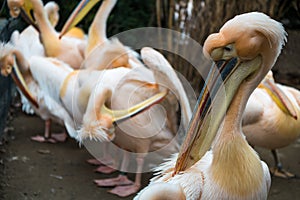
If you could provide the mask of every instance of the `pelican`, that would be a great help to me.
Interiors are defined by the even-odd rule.
[[[295,175],[283,169],[282,165],[277,154],[276,149],[284,147],[290,144],[300,136],[300,125],[299,121],[300,113],[300,100],[299,102],[300,92],[294,88],[275,83],[271,70],[263,81],[250,97],[243,117],[243,131],[248,142],[253,146],[264,147],[262,148],[270,149],[273,155],[275,162],[275,167],[271,171],[273,175],[280,177],[287,178],[294,177]]]
[[[18,87],[24,95],[28,100],[28,105],[27,106],[34,110],[33,112],[37,113],[42,119],[46,121],[51,120],[55,120],[61,124],[65,124],[63,119],[71,124],[72,120],[69,115],[62,106],[49,95],[43,91],[41,84],[37,80],[36,76],[39,77],[37,74],[41,73],[41,77],[43,75],[42,71],[43,65],[39,65],[38,59],[45,57],[37,56],[31,56],[26,58],[22,51],[18,49],[10,43],[5,44],[1,44],[0,52],[1,58],[0,62],[1,70],[1,74],[8,76],[12,71],[12,67],[17,65],[21,68],[13,67],[16,69],[12,75]],[[65,72],[69,73],[73,70],[69,66],[55,59],[48,58],[48,63],[41,63],[46,64],[52,63],[52,66],[56,64]],[[53,138],[51,138],[51,134],[46,125],[45,132],[45,138],[51,142],[55,142]],[[70,127],[71,126],[66,126],[70,135],[75,134],[75,130]],[[55,74],[59,78],[63,78],[65,74]],[[56,84],[53,78],[52,80],[48,80],[49,84]],[[65,125],[69,125],[66,122]],[[46,70],[48,68],[45,66]]]
[[[206,84],[201,93],[187,132],[187,136],[178,155],[173,157],[170,161],[160,167],[157,176],[152,179],[150,185],[140,192],[134,199],[169,199],[190,199],[267,199],[271,181],[270,174],[267,166],[247,142],[242,131],[242,116],[250,95],[273,66],[286,40],[286,32],[281,24],[262,13],[252,12],[238,15],[225,23],[218,33],[212,34],[206,39],[203,49],[204,55],[211,58],[215,62],[215,66],[211,70]],[[164,185],[164,191],[160,190],[157,183]],[[179,193],[185,196],[179,198]]]
[[[24,1],[20,0],[19,1],[13,0],[8,0],[8,4],[11,12],[16,11],[23,9],[30,13],[30,10],[32,6],[33,12],[40,34],[41,41],[44,47],[46,56],[49,57],[54,57],[58,59],[63,61],[75,69],[79,68],[84,58],[84,52],[86,41],[84,40],[73,37],[66,37],[60,40],[58,37],[59,34],[50,23],[43,8],[43,4],[41,0],[28,0]]]
[[[81,101],[85,102],[85,95],[96,97],[88,99],[88,104],[84,103],[87,107],[81,106],[71,111],[76,116],[80,116],[81,109],[86,110],[83,119],[82,128],[78,135],[80,142],[90,138],[94,138],[100,141],[104,141],[102,132],[97,125],[97,117],[94,111],[95,107],[93,106],[103,94],[105,86],[113,86],[111,104],[116,109],[124,109],[144,100],[157,93],[165,87],[174,92],[180,101],[185,126],[190,118],[191,112],[185,93],[182,95],[180,87],[181,83],[170,65],[160,53],[150,48],[143,48],[141,54],[144,61],[151,71],[144,67],[135,70],[125,67],[121,67],[105,70],[95,70],[91,75],[90,70],[84,70],[77,74],[73,74],[68,80],[66,88],[70,93],[63,92],[61,96],[63,103],[72,109],[71,100],[72,96],[79,96],[77,105],[81,105]],[[115,178],[94,181],[99,186],[117,186],[108,192],[121,196],[127,196],[138,191],[141,184],[141,175],[144,159],[148,152],[159,150],[163,147],[168,144],[168,147],[164,153],[168,155],[178,151],[179,146],[177,141],[172,139],[176,136],[177,125],[173,123],[176,110],[176,106],[167,108],[167,117],[159,110],[152,110],[151,119],[147,113],[142,113],[116,127],[112,142],[119,147],[129,152],[138,153],[136,160],[137,164],[136,177],[134,182],[128,179],[126,175],[122,174]],[[78,83],[81,85],[80,89],[77,94],[71,96],[73,85]],[[126,151],[121,168],[123,172],[127,171],[126,161],[128,160]],[[95,77],[99,77],[100,73],[101,87],[95,87]],[[174,103],[174,101],[169,95],[165,98],[168,100],[165,104]],[[102,75],[111,73],[118,70],[120,74],[114,74],[115,79],[111,79],[112,75]],[[92,88],[99,88],[96,92],[90,93]],[[140,125],[148,124],[151,120],[151,124],[145,128]],[[89,80],[82,84],[80,83],[88,78]],[[79,82],[75,82],[76,76]]]
[[[11,43],[18,49],[27,60],[34,56],[45,56],[45,52],[43,46],[40,41],[38,31],[32,26],[30,26],[20,33],[16,31],[12,34]],[[65,141],[67,135],[65,132],[58,134],[51,133],[51,118],[44,117],[45,121],[45,127],[44,136],[35,136],[31,137],[32,140],[40,142],[49,142],[54,143],[58,141],[62,142]],[[54,2],[48,2],[44,7],[51,25],[54,27],[57,25],[59,18],[59,12],[58,14],[59,9],[58,5]],[[34,110],[32,107],[30,102],[21,94],[22,110],[28,114],[33,114]]]
[[[88,100],[85,105],[80,97],[76,97],[74,101],[80,108],[85,107],[81,115],[76,115],[76,119],[68,113],[77,112],[72,110],[67,110],[70,107],[63,105],[70,96],[66,96],[67,93],[71,93],[67,89],[68,84],[71,79],[72,75],[78,73],[61,61],[53,58],[47,58],[39,56],[32,56],[28,61],[19,50],[9,43],[0,45],[0,62],[1,74],[5,76],[12,75],[17,85],[28,99],[37,113],[45,120],[50,118],[59,122],[65,125],[71,137],[80,140],[85,136],[78,136],[78,127],[84,122],[83,115],[86,109],[94,109],[89,113],[93,113],[92,117],[96,117],[95,122],[91,121],[91,126],[98,128],[97,131],[104,132],[112,127],[114,123],[131,117],[139,113],[165,98],[166,91],[159,93],[124,110],[112,110],[106,107],[105,103],[111,94],[111,85],[98,89],[93,89],[93,91],[103,94],[98,98],[93,98],[96,94],[91,95],[91,98],[87,97]],[[95,136],[96,139],[102,140],[111,139],[112,133],[107,135],[99,134]],[[107,79],[113,75],[125,73],[121,68],[107,74]],[[88,119],[85,119],[87,124],[91,118],[87,113]],[[69,85],[69,87],[73,92],[74,88]],[[92,74],[93,72],[89,70],[88,74]],[[79,125],[73,122],[79,122]],[[94,138],[91,134],[88,136]],[[75,106],[71,108],[79,108]],[[97,106],[96,110],[93,106]],[[80,121],[77,117],[81,117]],[[71,94],[76,95],[76,92]]]
[[[110,39],[107,38],[106,30],[108,17],[115,5],[118,0],[107,0],[103,1],[94,18],[92,23],[89,28],[87,45],[85,51],[85,58],[84,62],[80,68],[98,69],[97,70],[114,68],[122,66],[131,68],[133,67],[137,67],[142,65],[137,58],[137,54],[124,45],[116,38]],[[60,34],[60,37],[62,37],[82,19],[88,12],[99,0],[82,0],[67,21]]]
[[[11,37],[11,41],[16,48],[22,52],[26,59],[30,59],[32,55],[33,56],[45,56],[45,50],[42,43],[40,41],[40,36],[38,31],[32,26],[30,26],[20,33],[15,31]],[[58,142],[63,142],[67,139],[67,135],[65,130],[61,133],[51,133],[51,118],[45,120],[45,127],[44,136],[39,135],[31,137],[32,141],[43,142],[49,142],[53,143]],[[59,6],[54,2],[48,2],[44,7],[48,17],[48,20],[54,28],[57,24],[59,19]],[[24,9],[30,13],[30,9],[32,9],[32,5],[30,1],[22,1],[16,0],[18,1],[7,1],[11,9],[11,15],[15,17],[19,15],[19,7],[24,4]],[[30,114],[34,114],[34,109],[32,109],[31,105],[26,98],[25,99],[21,92],[22,107],[23,111]],[[78,30],[74,28],[67,33],[68,36],[73,37],[77,36],[72,34]],[[27,16],[26,14],[22,16]]]

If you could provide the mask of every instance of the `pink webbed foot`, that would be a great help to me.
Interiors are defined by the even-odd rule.
[[[281,168],[276,167],[274,168],[270,168],[270,171],[273,176],[285,179],[295,178],[297,177],[296,175]]]
[[[114,172],[117,171],[115,166],[115,161],[113,159],[109,158],[104,158],[99,160],[97,159],[89,159],[86,161],[90,164],[95,165],[97,165],[100,166],[93,171],[103,173],[105,174],[109,174]]]
[[[132,194],[134,194],[138,192],[140,188],[140,186],[135,184],[131,184],[133,185],[122,186],[118,186],[114,188],[113,189],[108,191],[110,193],[117,195],[121,197],[126,197]]]
[[[93,171],[98,172],[105,174],[110,174],[116,171],[118,171],[114,168],[115,167],[111,165],[109,166],[100,166]]]
[[[94,180],[94,183],[101,187],[109,187],[118,186],[133,185],[133,181],[130,180],[126,177],[128,176],[123,175],[119,175],[119,176],[115,178],[103,179]]]
[[[97,159],[89,159],[87,160],[86,161],[86,162],[92,165],[104,165],[102,162]]]
[[[38,142],[43,143],[47,142],[50,143],[65,142],[67,138],[67,134],[65,133],[61,133],[59,134],[51,134],[51,137],[47,138],[48,137],[37,135],[38,136],[33,136],[30,138],[33,142],[34,141]]]
[[[102,159],[97,160],[99,159],[88,159],[87,162],[88,163],[92,165],[111,165],[115,163],[115,161],[111,158],[100,158]]]
[[[33,136],[30,138],[33,142],[34,141],[42,143],[47,143],[45,142],[52,143],[56,143],[56,140],[52,138],[45,138],[44,136],[36,135],[38,136]]]

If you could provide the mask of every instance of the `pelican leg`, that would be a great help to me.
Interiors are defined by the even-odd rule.
[[[275,149],[271,150],[271,151],[274,158],[275,163],[275,167],[271,168],[270,167],[270,171],[273,176],[287,179],[290,178],[295,178],[296,176],[296,175],[289,172],[283,169],[282,163],[281,162],[277,153],[277,151],[278,150]]]
[[[108,191],[110,193],[115,194],[121,197],[126,197],[132,194],[134,194],[138,192],[141,186],[141,180],[142,170],[144,162],[144,155],[140,156],[137,156],[136,160],[137,164],[137,170],[135,180],[135,182],[129,185],[122,186],[118,186],[114,188],[113,189]]]
[[[102,158],[98,160],[99,159],[91,159],[87,160],[88,163],[93,165],[97,165],[98,167],[99,168],[95,169],[95,172],[99,172],[101,173],[108,174],[112,173],[116,171],[116,161],[109,155],[108,150],[108,143],[104,143],[102,147],[103,156]]]
[[[47,119],[49,120],[45,120],[45,129],[44,136],[36,135],[38,136],[33,136],[32,135],[31,140],[42,143],[46,142],[50,143],[65,142],[67,138],[67,134],[65,129],[63,133],[59,133],[57,134],[51,133],[51,119]]]
[[[129,164],[129,156],[128,152],[124,152],[124,154],[121,167],[121,172],[122,172],[119,176],[115,178],[103,179],[94,180],[94,183],[101,187],[106,187],[121,186],[133,184],[134,183],[130,180],[128,178],[125,172],[126,172]]]
[[[68,136],[66,132],[66,130],[65,130],[61,133],[51,133],[51,138],[55,140],[57,142],[65,142],[67,140]]]
[[[109,165],[114,163],[115,162],[112,158],[108,153],[108,147],[107,143],[103,143],[102,150],[103,153],[103,157],[99,159],[88,159],[87,162],[88,163],[92,165]]]

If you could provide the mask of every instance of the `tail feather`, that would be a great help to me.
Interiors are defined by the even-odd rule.
[[[157,83],[158,83],[166,87],[176,94],[175,95],[178,97],[181,105],[181,111],[184,117],[184,126],[187,127],[190,119],[192,115],[192,112],[188,98],[186,93],[181,82],[176,73],[172,67],[169,63],[163,56],[163,55],[153,49],[148,47],[144,47],[141,51],[142,59],[145,64],[153,71]]]

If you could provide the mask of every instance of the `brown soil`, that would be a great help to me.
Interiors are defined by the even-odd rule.
[[[119,198],[106,192],[109,188],[99,188],[93,183],[93,179],[118,176],[117,172],[110,175],[97,174],[92,171],[96,168],[86,163],[85,160],[91,158],[91,156],[84,147],[79,148],[78,144],[73,139],[68,139],[66,143],[54,144],[40,144],[29,140],[30,136],[43,133],[44,125],[43,121],[39,117],[25,115],[18,108],[14,115],[11,125],[14,129],[9,134],[8,143],[0,147],[0,176],[1,180],[0,195],[0,199],[14,200],[21,199],[32,199],[47,200],[52,199],[63,200],[108,199],[119,199]],[[290,33],[288,45],[277,63],[275,77],[277,81],[300,88],[299,44],[299,32],[295,31]],[[288,180],[277,178],[272,178],[272,184],[268,200],[300,199],[300,179],[292,179]],[[289,146],[280,150],[280,156],[285,169],[296,174],[300,175],[300,157],[298,154],[300,151],[300,139],[299,139]],[[273,162],[272,155],[267,150],[257,149],[262,159],[272,166]],[[143,174],[143,186],[146,185],[152,173]],[[54,126],[53,131],[61,131],[62,127]],[[132,199],[134,195],[131,196],[123,199]],[[134,178],[134,174],[129,174],[130,178]]]

